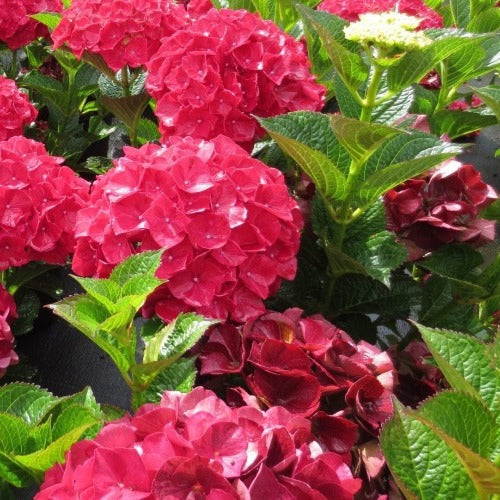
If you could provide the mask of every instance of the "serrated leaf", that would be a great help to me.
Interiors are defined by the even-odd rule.
[[[420,324],[416,325],[440,369],[452,387],[465,392],[484,401],[494,415],[498,415],[500,378],[496,370],[491,364],[486,354],[487,349],[486,345],[469,336],[453,331],[430,328]]]
[[[310,9],[303,7],[297,7],[303,19],[306,19],[313,26],[322,42],[325,49],[334,66],[337,73],[347,86],[353,91],[366,81],[369,75],[368,67],[359,54],[346,48],[347,43],[338,40],[342,38],[345,39],[338,29],[341,25],[335,18],[335,16],[331,16],[329,25],[326,25],[322,18],[317,15]]]
[[[210,326],[218,322],[214,320],[209,320],[193,313],[188,313],[177,316],[176,320],[168,325],[148,341],[145,348],[143,358],[144,363],[148,363],[166,359],[177,359],[196,343]]]
[[[368,159],[380,145],[391,137],[404,133],[402,130],[397,129],[378,124],[375,124],[344,117],[341,115],[330,115],[330,124],[335,135],[344,148],[345,148],[356,163],[361,164],[367,161]]]
[[[26,453],[30,453],[41,449],[46,447],[52,440],[52,420],[50,416],[44,423],[30,429],[30,431],[26,445]]]
[[[157,269],[158,268],[163,250],[157,251],[149,251],[143,252],[133,255],[117,266],[112,272],[109,279],[121,286],[134,277],[139,276],[154,276]]]
[[[34,327],[34,323],[40,312],[41,302],[37,293],[27,288],[22,288],[15,296],[18,316],[11,325],[11,329],[15,336],[20,336],[32,331]]]
[[[482,129],[489,126],[496,124],[498,120],[493,115],[481,114],[475,112],[471,112],[455,110],[443,110],[436,113],[430,117],[429,122],[432,130],[436,135],[441,136],[445,134],[452,140]]]
[[[62,83],[35,70],[33,70],[24,75],[22,81],[22,85],[30,89],[32,89],[38,92],[46,99],[47,99],[62,112],[64,113],[66,100],[66,91]]]
[[[492,7],[484,10],[473,17],[469,22],[467,26],[467,31],[474,33],[479,33],[498,32],[500,29],[500,12],[498,7]]]
[[[159,140],[161,135],[156,124],[152,121],[145,118],[139,120],[137,131],[137,135],[138,141],[142,144]]]
[[[116,312],[116,302],[121,294],[121,289],[119,285],[112,281],[107,279],[101,279],[87,278],[76,276],[72,276],[82,287],[88,294],[104,306],[110,314]]]
[[[141,395],[141,403],[152,402],[158,402],[160,401],[164,391],[169,390],[187,393],[193,388],[196,375],[195,358],[180,358],[170,366],[159,372],[152,382]]]
[[[93,415],[91,410],[82,406],[77,404],[67,406],[58,417],[54,423],[52,430],[53,439],[56,440],[73,431],[76,427],[80,427],[87,424],[90,426],[95,425],[101,421]]]
[[[373,109],[371,120],[376,123],[392,125],[393,124],[408,114],[413,102],[415,98],[415,92],[412,87],[408,87],[385,101]]]
[[[462,278],[474,269],[483,263],[483,259],[482,254],[469,245],[461,243],[454,243],[436,250],[429,256],[423,260],[418,262],[418,265],[430,271],[435,274],[442,276],[454,278]]]
[[[457,154],[451,151],[450,153],[439,153],[428,156],[424,156],[393,164],[383,169],[376,172],[367,179],[364,182],[360,187],[357,196],[360,205],[364,206],[372,204],[381,195],[407,180],[420,174],[441,163],[445,160]]]
[[[482,402],[466,393],[451,391],[444,391],[425,401],[416,411],[416,415],[423,418],[432,423],[433,429],[438,428],[443,432],[461,443],[472,451],[487,459],[491,459],[498,438],[499,431],[492,414]],[[453,448],[452,444],[448,444]]]
[[[28,470],[27,468],[16,462],[14,458],[9,454],[0,451],[0,478],[4,481],[18,488],[24,487],[36,482],[40,482],[43,479],[40,474],[37,474],[33,471]],[[19,498],[17,495],[15,498]]]
[[[153,276],[141,275],[143,276],[135,276],[130,279],[125,283],[123,285],[121,289],[121,297],[124,297],[136,295],[148,295],[156,289],[163,281]]]
[[[21,418],[11,414],[5,413],[0,413],[0,451],[10,454],[22,453],[24,452],[31,428]]]
[[[306,145],[314,150],[318,150],[330,159],[345,176],[349,171],[350,158],[346,150],[342,147],[330,128],[329,115],[319,113],[300,111],[302,112],[293,112],[271,118],[261,119],[260,123],[269,133],[273,132],[295,140]]]
[[[119,308],[118,312],[109,317],[99,325],[99,330],[107,333],[118,341],[119,343],[128,348],[134,339],[132,335],[133,334],[132,330],[133,326],[132,322],[136,314],[136,307],[128,306],[123,306]]]
[[[450,11],[452,19],[453,25],[462,28],[466,27],[470,19],[471,13],[471,9],[470,0],[449,0]]]
[[[37,386],[24,383],[17,382],[0,387],[0,412],[4,412],[22,418],[24,422],[30,426],[35,425],[39,422],[50,408],[57,402],[57,398],[47,391]]]
[[[269,131],[269,134],[286,153],[293,158],[302,169],[314,182],[316,187],[327,199],[334,200],[342,199],[345,195],[346,179],[334,163],[327,158],[323,153],[295,140],[274,132]]]
[[[4,276],[4,283],[11,294],[15,294],[21,286],[57,267],[57,266],[47,264],[39,262],[30,262],[20,267],[18,267],[9,269]]]
[[[61,21],[62,15],[59,13],[41,12],[43,13],[33,14],[29,16],[34,19],[48,27],[50,31],[54,30]]]
[[[53,466],[55,462],[61,462],[64,458],[64,454],[80,437],[84,432],[94,424],[88,422],[72,429],[56,440],[49,444],[46,448],[27,455],[17,455],[14,457],[17,462],[34,471],[39,471],[43,472]]]
[[[380,439],[382,450],[389,466],[399,486],[407,498],[417,498],[421,500],[434,500],[440,497],[441,491],[448,498],[461,498],[474,499],[478,496],[473,484],[460,461],[452,449],[435,433],[426,425],[416,419],[399,405],[395,404],[395,415],[384,427],[381,432]]]

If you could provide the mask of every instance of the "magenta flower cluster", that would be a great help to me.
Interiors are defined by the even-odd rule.
[[[310,64],[302,44],[283,32],[272,22],[263,20],[257,15],[244,11],[214,10],[163,40],[160,48],[147,65],[149,72],[146,83],[147,90],[158,101],[155,112],[160,122],[160,129],[165,136],[175,135],[200,137],[210,139],[220,134],[227,135],[240,144],[250,148],[255,140],[263,135],[263,131],[251,115],[262,117],[278,115],[289,111],[304,110],[319,111],[324,104],[325,88],[317,83],[310,71]]]
[[[125,148],[125,156],[115,162],[115,167],[97,179],[92,188],[90,202],[78,214],[76,225],[76,248],[73,260],[73,269],[78,275],[106,277],[114,266],[135,252],[151,249],[166,248],[157,276],[169,280],[151,296],[146,308],[150,315],[155,312],[164,320],[171,320],[183,311],[193,310],[210,317],[223,318],[229,317],[240,321],[265,311],[262,301],[278,288],[282,278],[292,279],[295,274],[302,219],[298,205],[289,194],[282,173],[252,158],[229,138],[220,136],[211,141],[189,138],[174,138],[169,147],[148,144],[139,149]]]
[[[18,363],[18,355],[13,351],[14,343],[14,338],[10,328],[10,323],[18,317],[16,306],[14,299],[4,286],[4,285],[0,283],[0,378],[4,375],[9,365],[14,365]]]
[[[14,81],[0,75],[0,142],[14,136],[23,134],[24,127],[32,123],[36,119],[38,112],[29,100],[28,95],[20,90]]]
[[[248,406],[233,408],[228,406],[211,391],[198,387],[188,394],[165,392],[160,404],[147,404],[141,407],[133,417],[128,416],[106,425],[94,440],[85,440],[75,444],[67,454],[65,465],[56,464],[47,474],[36,500],[84,498],[90,500],[106,498],[143,499],[180,499],[201,498],[227,500],[233,499],[260,500],[268,496],[290,500],[300,498],[352,500],[361,486],[361,480],[353,478],[349,466],[341,455],[329,449],[327,444],[314,436],[310,420],[294,415],[278,405],[265,412]]]
[[[0,270],[23,265],[31,261],[42,261],[55,264],[64,264],[75,246],[74,229],[77,211],[87,204],[89,184],[78,176],[68,167],[60,165],[64,159],[48,155],[43,144],[20,136],[16,136],[0,143]]]

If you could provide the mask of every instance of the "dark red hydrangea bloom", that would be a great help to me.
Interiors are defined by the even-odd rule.
[[[389,229],[396,232],[409,249],[411,259],[421,258],[426,253],[451,242],[467,242],[478,246],[494,239],[495,231],[495,222],[478,218],[479,211],[497,199],[497,195],[492,187],[482,181],[480,174],[472,165],[449,160],[424,178],[411,179],[387,193],[384,197]]]
[[[115,167],[98,178],[92,189],[90,205],[79,212],[76,229],[77,245],[72,268],[79,275],[106,277],[113,267],[135,252],[148,249],[166,248],[157,276],[169,280],[151,296],[145,309],[147,315],[156,313],[165,320],[172,320],[179,312],[193,310],[210,317],[221,318],[231,317],[239,322],[264,312],[263,300],[276,291],[282,279],[292,279],[296,271],[296,254],[298,250],[302,220],[298,205],[289,194],[282,173],[252,158],[229,138],[220,136],[211,141],[188,138],[175,138],[169,147],[148,144],[139,149],[125,148],[125,156],[114,163]]]
[[[167,0],[73,0],[70,7],[64,10],[61,22],[52,33],[55,49],[66,44],[79,59],[85,51],[100,55],[111,69],[117,71],[126,65],[133,68],[143,66],[159,48],[161,39],[181,29],[190,19],[184,5]]]
[[[260,500],[271,493],[272,497],[291,500],[296,498],[352,500],[361,486],[361,480],[353,478],[350,468],[339,454],[331,451],[315,439],[309,420],[293,415],[283,408],[275,407],[265,412],[249,406],[230,408],[211,391],[198,387],[188,394],[165,392],[161,403],[143,405],[133,417],[128,416],[106,425],[93,441],[85,440],[74,444],[67,454],[64,466],[57,464],[47,472],[39,493],[35,496],[36,500],[84,498],[90,500],[105,498],[150,499],[223,499]]]
[[[0,270],[23,265],[31,261],[42,261],[55,264],[64,264],[74,247],[74,230],[77,211],[85,205],[88,199],[89,184],[80,178],[68,167],[60,165],[64,159],[48,155],[43,144],[20,136],[16,136],[0,143]]]
[[[60,12],[62,8],[61,0],[2,0],[0,11],[0,41],[6,43],[11,50],[15,50],[28,44],[37,38],[50,35],[47,28],[42,24],[31,18],[30,15],[45,12]]]
[[[0,75],[0,142],[17,135],[22,135],[24,127],[35,121],[38,113],[36,109],[30,102],[27,94],[19,90],[15,82]]]
[[[18,355],[13,351],[14,339],[9,324],[14,319],[18,317],[14,299],[1,282],[0,285],[0,378],[4,375],[9,365],[14,365],[18,363]]]
[[[343,18],[351,22],[359,20],[359,15],[370,12],[376,13],[393,10],[397,4],[398,12],[402,13],[423,19],[419,27],[420,29],[439,28],[443,26],[442,18],[439,14],[427,6],[423,0],[324,0],[318,5],[318,10],[322,10]]]
[[[270,21],[264,21],[257,15],[245,11],[221,10],[212,9],[208,14],[162,41],[162,46],[147,65],[149,72],[146,83],[147,90],[158,101],[155,112],[159,119],[161,132],[167,137],[173,135],[201,137],[208,140],[222,133],[248,148],[264,133],[252,115],[263,117],[278,115],[289,111],[304,110],[319,111],[324,104],[325,88],[315,82],[315,78],[310,72],[310,63],[301,44],[281,30]]]
[[[387,353],[363,341],[356,344],[348,334],[327,321],[321,315],[301,318],[301,309],[290,309],[282,313],[269,312],[239,328],[226,324],[212,328],[200,355],[201,375],[221,375],[229,373],[240,373],[244,378],[251,392],[266,406],[281,405],[294,414],[309,416],[319,410],[320,396],[347,393],[346,401],[351,410],[344,411],[345,416],[352,414],[369,430],[376,433],[383,422],[389,418],[392,412],[390,397],[393,389],[395,372],[393,364]],[[318,427],[324,430],[318,434],[328,442],[326,429],[343,427],[345,435],[352,435],[353,429],[338,421],[329,421],[325,417],[317,419]],[[334,451],[346,453],[346,448],[338,443]]]

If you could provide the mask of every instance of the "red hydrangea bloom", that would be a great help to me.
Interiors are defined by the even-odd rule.
[[[91,191],[90,205],[79,212],[76,227],[77,244],[72,268],[79,275],[106,277],[114,266],[136,251],[166,248],[158,273],[159,277],[169,280],[150,297],[145,310],[148,315],[156,313],[165,320],[173,319],[179,312],[193,310],[211,317],[241,320],[264,311],[263,300],[276,291],[282,279],[294,278],[302,220],[297,204],[289,194],[281,173],[252,158],[229,138],[220,136],[211,141],[188,138],[175,138],[169,147],[148,144],[139,149],[125,148],[125,156],[115,162],[115,167],[98,178]]]
[[[62,8],[62,4],[60,0],[2,0],[0,11],[0,41],[4,42],[11,50],[15,50],[28,44],[39,37],[48,36],[49,32],[45,26],[28,16],[43,12],[60,12]]]
[[[319,409],[321,396],[346,393],[346,402],[350,409],[344,412],[345,404],[341,409],[345,415],[353,414],[367,429],[376,433],[383,422],[389,418],[392,412],[391,396],[393,389],[395,372],[392,362],[387,353],[364,341],[355,343],[348,334],[318,315],[301,319],[301,309],[290,309],[282,313],[269,312],[239,328],[226,324],[217,326],[211,329],[200,356],[201,375],[221,375],[229,373],[241,373],[249,388],[265,406],[281,405],[292,413],[309,417]],[[349,429],[349,422],[329,421],[326,417],[317,419],[318,429],[324,429],[317,433],[328,441],[326,429],[343,427],[345,435],[352,435],[353,429]],[[339,452],[342,448],[338,443],[333,451]]]
[[[74,247],[74,228],[77,211],[82,208],[88,199],[89,184],[79,177],[68,167],[60,165],[64,159],[48,155],[43,144],[20,136],[16,136],[0,143],[0,270],[23,265],[31,261],[42,261],[55,264],[64,264]]]
[[[160,48],[147,65],[149,72],[146,82],[147,91],[158,101],[155,112],[159,119],[161,132],[166,136],[174,135],[199,137],[209,139],[221,134],[227,135],[237,142],[248,147],[264,132],[251,115],[263,117],[278,115],[289,111],[304,110],[319,111],[324,104],[325,88],[315,82],[315,78],[310,72],[310,63],[301,44],[283,32],[274,24],[246,11],[220,10],[212,9],[208,14],[163,40]]]
[[[397,233],[410,250],[410,258],[415,259],[420,258],[427,252],[453,242],[467,242],[478,246],[494,239],[495,229],[495,222],[478,218],[479,211],[498,198],[494,189],[482,181],[480,173],[470,164],[463,164],[455,160],[450,160],[445,162],[437,169],[423,178],[411,179],[386,193],[384,197],[389,229]]]
[[[170,0],[99,0],[73,0],[70,7],[64,10],[62,20],[52,33],[55,49],[66,44],[79,59],[85,51],[100,55],[111,69],[117,71],[126,65],[133,68],[143,66],[159,48],[161,39],[181,29],[189,19],[185,7]]]
[[[14,81],[0,75],[0,141],[3,141],[13,136],[22,135],[24,127],[30,124],[36,119],[38,112],[34,106],[30,102],[27,94],[19,90]]]
[[[443,26],[442,17],[436,12],[427,6],[423,0],[324,0],[318,5],[318,10],[322,10],[343,18],[351,22],[359,20],[359,15],[370,12],[376,13],[394,10],[397,5],[398,12],[402,13],[423,19],[419,27],[420,29],[439,28]]]
[[[39,493],[35,496],[35,500],[84,498],[91,500],[103,498],[152,499],[176,499],[197,498],[259,500],[268,494],[284,499],[303,498],[352,500],[361,486],[361,480],[353,478],[351,470],[341,455],[330,450],[314,438],[310,420],[295,416],[282,408],[276,407],[264,412],[249,406],[233,408],[228,406],[211,391],[198,387],[188,394],[165,392],[160,404],[147,404],[141,407],[133,417],[128,416],[106,425],[93,441],[85,440],[74,444],[67,453],[64,466],[57,464],[47,472]],[[332,441],[341,429],[332,427]]]
[[[4,375],[8,366],[17,364],[18,360],[18,355],[13,351],[14,339],[9,324],[12,320],[18,317],[14,299],[7,290],[0,282],[0,378]]]

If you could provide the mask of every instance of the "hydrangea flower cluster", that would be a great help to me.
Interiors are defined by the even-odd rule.
[[[77,211],[87,203],[89,184],[76,175],[69,167],[61,166],[63,159],[48,155],[43,144],[20,136],[16,136],[0,143],[0,270],[23,265],[31,261],[40,261],[63,265],[74,246],[74,228]]]
[[[147,65],[149,72],[146,83],[147,90],[158,101],[155,113],[159,119],[161,132],[165,135],[192,136],[209,139],[221,134],[227,135],[237,142],[250,148],[254,140],[262,135],[263,131],[251,114],[262,117],[278,115],[289,111],[304,110],[319,111],[324,104],[325,88],[315,82],[315,78],[310,72],[310,63],[301,44],[283,32],[274,24],[246,11],[220,10],[212,9],[208,14],[163,40],[162,46]]]
[[[262,300],[278,289],[282,278],[292,279],[296,271],[296,254],[298,250],[302,220],[298,204],[290,197],[282,173],[252,158],[229,138],[220,136],[211,141],[189,138],[173,138],[170,147],[148,144],[139,149],[125,148],[125,156],[116,161],[114,168],[98,178],[92,189],[89,205],[78,213],[76,230],[77,244],[73,261],[73,270],[80,275],[106,277],[115,265],[137,251],[166,248],[157,276],[169,280],[152,295],[146,308],[148,314],[157,313],[162,319],[171,320],[183,311],[193,310],[210,317],[242,320],[264,312]]]
[[[100,55],[111,69],[117,71],[126,65],[132,68],[143,66],[159,48],[161,39],[181,29],[190,19],[185,7],[170,0],[138,0],[125,2],[121,0],[73,0],[70,7],[63,11],[62,20],[52,33],[55,48],[59,48],[65,43],[79,59],[85,51]]]
[[[354,41],[366,46],[374,45],[386,51],[396,51],[400,52],[422,48],[432,43],[431,39],[427,37],[421,32],[414,31],[418,26],[420,21],[419,18],[396,12],[388,12],[384,13],[372,13],[360,14],[359,21],[353,22],[344,28],[345,38]]]
[[[0,285],[0,378],[4,375],[9,365],[17,364],[18,360],[18,355],[13,351],[14,342],[14,338],[11,331],[9,323],[14,319],[18,317],[17,312],[16,305],[13,297],[7,290],[1,282]]]
[[[420,18],[419,29],[439,28],[443,26],[443,22],[441,16],[425,4],[423,0],[324,0],[318,5],[318,10],[325,11],[352,22],[359,20],[359,14],[384,12],[395,9],[397,4],[397,11],[408,15]]]
[[[423,178],[411,179],[387,193],[384,197],[389,229],[397,233],[410,250],[410,258],[418,259],[426,253],[446,244],[454,242],[467,242],[478,246],[494,239],[495,229],[495,222],[478,218],[479,211],[493,202],[498,197],[494,189],[482,181],[480,174],[471,164],[463,164],[455,160],[448,160],[432,173]]]
[[[362,481],[353,477],[349,467],[338,453],[329,450],[326,444],[315,439],[310,421],[293,415],[278,406],[265,412],[246,406],[231,409],[211,391],[198,387],[188,394],[165,392],[159,404],[147,404],[141,407],[133,417],[128,416],[106,425],[93,441],[85,440],[75,444],[67,454],[65,465],[56,465],[47,472],[40,492],[35,496],[35,500],[84,498],[171,499],[202,498],[259,500],[271,494],[273,498],[353,499]]]
[[[11,50],[15,50],[28,44],[39,37],[48,36],[49,32],[45,26],[28,16],[42,12],[60,12],[62,8],[61,0],[2,0],[2,4],[0,10],[0,41],[6,43]]]
[[[18,88],[13,80],[4,77],[0,75],[0,142],[17,135],[22,135],[24,127],[30,124],[36,119],[38,112],[35,107],[31,104],[27,95]]]
[[[252,393],[266,406],[281,405],[292,413],[303,416],[310,416],[320,408],[320,399],[323,395],[344,394],[348,409],[342,403],[341,414],[353,416],[368,431],[376,434],[381,426],[392,414],[391,394],[393,390],[395,374],[393,364],[387,353],[364,341],[356,344],[349,335],[326,320],[320,315],[301,318],[302,310],[294,308],[281,313],[269,312],[239,328],[228,324],[213,327],[200,356],[202,375],[241,374]]]

